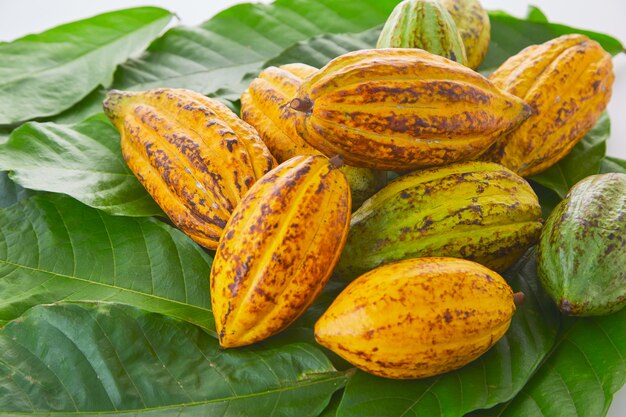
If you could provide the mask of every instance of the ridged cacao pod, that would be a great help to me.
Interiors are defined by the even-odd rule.
[[[298,132],[309,144],[329,156],[337,154],[344,156],[346,164],[384,170],[406,170],[428,166],[446,165],[456,161],[476,157],[494,143],[496,139],[523,121],[530,113],[530,109],[521,99],[499,90],[481,75],[462,65],[418,49],[377,49],[356,51],[339,57],[305,80],[291,106],[302,113],[296,120]]]
[[[514,294],[503,278],[496,273],[474,262],[451,258],[422,258],[406,260],[377,268],[353,281],[336,299],[315,325],[315,338],[320,343],[362,370],[383,377],[402,379],[429,377],[459,368],[479,357],[498,341],[508,329],[515,310],[515,302],[524,299],[522,294]]]
[[[501,272],[511,265],[538,239],[542,225],[541,210],[537,197],[526,181],[500,165],[482,162],[465,162],[419,171],[397,178],[368,200],[353,214],[348,239],[342,256],[335,272],[338,277],[350,279],[383,264],[409,258],[437,256],[464,258],[477,262]]]
[[[462,39],[465,49],[467,60],[467,66],[473,69],[477,69],[481,64],[488,51],[490,40],[491,27],[488,13],[482,6],[478,0],[442,0],[443,4],[446,8],[454,21]]]
[[[382,30],[377,43],[377,48],[418,48],[466,65],[467,61],[464,45],[458,30],[454,21],[444,6],[437,0],[405,0],[397,5],[387,20]]]
[[[175,225],[199,244],[214,250],[232,212],[252,184],[275,166],[275,160],[254,129],[240,119],[224,105],[193,91],[180,89],[156,89],[143,92],[125,92],[113,90],[108,93],[104,105],[105,112],[120,132],[122,152],[127,165]]]
[[[503,164],[520,175],[528,176],[540,173],[559,161],[572,149],[597,122],[609,102],[614,77],[611,56],[596,42],[582,35],[565,35],[540,45],[530,46],[508,60],[489,77],[493,83],[500,88],[525,100],[534,110],[534,114],[510,134],[501,138],[482,158]]]
[[[316,68],[303,64],[289,64],[278,67],[269,67],[262,71],[241,96],[241,114],[243,119],[257,129],[261,137],[277,160],[281,163],[297,155],[317,155],[321,153],[304,141],[297,132],[295,126],[295,118],[299,115],[288,104],[296,94],[304,78],[316,72]],[[340,168],[347,177],[351,189],[353,209],[357,208],[368,198],[381,188],[387,182],[385,173],[365,168],[358,168],[345,165]]]
[[[609,314],[618,311],[626,305],[626,175],[614,173],[590,176],[575,185],[549,216],[541,236],[538,253],[538,273],[544,288],[556,302],[562,312],[569,315],[584,316]]]
[[[255,184],[235,210],[227,225],[214,259],[211,274],[211,298],[220,344],[224,347],[234,347],[246,345],[262,340],[284,329],[306,310],[324,287],[343,248],[348,231],[350,214],[350,190],[344,174],[323,155],[294,157],[271,171]]]

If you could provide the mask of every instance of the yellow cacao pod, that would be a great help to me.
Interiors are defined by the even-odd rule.
[[[501,163],[520,175],[528,176],[540,173],[559,161],[574,147],[595,124],[608,104],[611,94],[614,77],[611,56],[596,42],[583,35],[565,35],[540,45],[531,46],[509,59],[489,77],[493,83],[500,88],[523,99],[533,108],[534,112],[518,129],[503,137],[484,154],[482,159]]]
[[[510,266],[533,244],[537,241],[542,228],[541,207],[534,191],[524,179],[498,164],[474,161],[457,163],[446,166],[417,171],[397,178],[369,199],[353,214],[348,239],[335,273],[341,279],[352,279],[383,264],[409,258],[440,256],[462,258],[477,262],[497,271],[503,271]]]
[[[306,143],[297,132],[295,126],[295,118],[299,115],[288,104],[296,94],[304,78],[318,71],[310,65],[296,63],[275,67],[269,67],[262,71],[256,79],[252,81],[249,87],[241,96],[241,114],[243,119],[257,129],[261,137],[277,160],[281,163],[297,155],[317,155],[321,153]],[[364,168],[360,168],[344,165],[341,169],[347,177],[351,189],[353,209],[357,208],[368,198],[383,186],[386,181],[386,173]]]
[[[351,283],[335,300],[315,325],[315,338],[320,343],[364,371],[383,377],[402,379],[423,378],[457,369],[478,358],[502,337],[508,329],[515,310],[514,300],[522,298],[520,294],[514,296],[512,290],[500,275],[474,262],[452,258],[417,258],[386,265],[367,273]]]
[[[344,246],[350,219],[350,190],[344,174],[337,169],[335,159],[330,161],[322,155],[294,157],[275,168],[256,183],[237,207],[227,225],[214,259],[211,274],[211,298],[220,344],[224,347],[234,347],[246,345],[262,340],[282,330],[303,313],[323,289]]]
[[[113,90],[108,93],[104,103],[105,112],[120,132],[122,152],[127,165],[175,225],[199,244],[210,249],[215,249],[229,217],[248,189],[261,177],[275,166],[275,160],[254,129],[240,119],[224,105],[193,91],[181,89],[156,89],[143,92],[125,92]]]
[[[462,65],[419,49],[378,49],[357,51],[339,57],[305,80],[291,106],[302,113],[296,120],[297,130],[309,144],[329,156],[337,154],[343,156],[348,165],[385,170],[406,170],[429,166],[445,165],[461,160],[474,158],[483,152],[502,135],[522,122],[530,113],[530,109],[521,99],[499,90],[481,75]]]
[[[467,58],[467,66],[473,69],[477,69],[479,67],[487,53],[490,41],[490,24],[489,15],[478,0],[442,0],[443,5],[445,6],[454,21],[463,41]]]

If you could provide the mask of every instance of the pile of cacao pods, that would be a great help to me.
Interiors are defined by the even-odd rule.
[[[626,175],[610,174],[588,178],[577,185],[544,224],[536,194],[523,177],[539,173],[559,161],[595,125],[610,97],[613,77],[611,58],[597,43],[582,35],[568,35],[526,49],[514,56],[487,78],[475,71],[486,54],[490,35],[489,17],[477,0],[405,0],[396,7],[383,29],[376,48],[341,55],[320,69],[297,63],[263,70],[241,97],[241,119],[222,103],[185,89],[159,89],[143,92],[110,91],[103,107],[121,134],[124,160],[174,224],[202,246],[216,252],[211,274],[212,305],[221,346],[228,348],[256,343],[285,329],[309,307],[331,278],[352,281],[315,324],[315,339],[364,371],[390,378],[421,378],[456,369],[479,357],[504,335],[523,294],[514,294],[500,274],[539,240],[539,271],[543,284],[565,314],[606,314],[626,304],[626,220]],[[400,176],[387,184],[388,170]]]

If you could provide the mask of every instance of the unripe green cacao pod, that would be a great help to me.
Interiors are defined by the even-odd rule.
[[[454,21],[444,6],[438,0],[405,0],[397,5],[387,20],[378,39],[377,48],[418,48],[466,65],[467,61],[464,45],[458,30]]]
[[[443,4],[446,8],[454,21],[462,39],[467,59],[467,66],[473,69],[477,69],[481,64],[488,51],[490,40],[490,24],[489,15],[478,0],[442,0]]]
[[[497,164],[480,162],[464,162],[443,167],[419,171],[397,178],[368,200],[353,214],[347,243],[335,273],[340,278],[351,279],[380,265],[408,258],[439,256],[463,258],[477,262],[497,271],[502,271],[511,265],[538,239],[541,228],[541,210],[537,197],[527,182],[509,170]]]
[[[626,174],[611,173],[591,176],[577,183],[550,215],[541,236],[538,253],[538,268],[539,276],[544,288],[553,298],[562,312],[569,315],[584,316],[609,314],[626,306]]]

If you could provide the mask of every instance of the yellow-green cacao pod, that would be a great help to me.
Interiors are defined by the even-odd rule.
[[[473,69],[477,69],[481,64],[488,51],[490,40],[490,24],[489,15],[478,0],[441,0],[444,5],[453,19],[459,32],[463,42],[467,59],[467,66]]]
[[[382,30],[377,43],[377,48],[418,48],[463,64],[467,64],[466,54],[462,39],[454,21],[444,6],[437,0],[405,0],[397,5],[387,20]]]
[[[476,359],[497,342],[507,331],[516,308],[515,304],[523,300],[523,293],[515,294],[502,277],[485,267],[470,261],[450,258],[422,258],[406,260],[380,267],[356,279],[339,295],[315,325],[315,338],[320,343],[364,371],[383,377],[401,379],[424,378],[457,369]]]
[[[482,264],[497,271],[502,271],[514,263],[538,238],[542,226],[541,209],[536,195],[526,181],[509,170],[497,164],[480,162],[467,162],[419,171],[397,178],[368,200],[353,214],[347,243],[335,273],[340,278],[351,279],[380,265],[408,258],[438,256],[465,258]]]
[[[328,156],[342,155],[348,165],[384,170],[402,171],[423,167],[444,165],[476,157],[487,149],[502,135],[514,128],[530,115],[531,110],[521,99],[499,90],[484,77],[463,65],[419,49],[392,48],[357,51],[340,56],[304,81],[295,99],[291,101],[291,107],[301,112],[296,121],[297,130],[306,142]]]
[[[521,98],[533,108],[533,114],[515,130],[499,139],[481,158],[503,164],[521,176],[530,176],[542,172],[558,162],[592,129],[605,109],[611,96],[614,76],[611,56],[596,42],[583,35],[574,34],[562,36],[540,45],[530,46],[508,60],[490,76],[490,80],[498,87]]]
[[[544,289],[550,294],[564,314],[579,316],[604,315],[618,311],[626,305],[626,174],[611,173],[587,177],[575,185],[549,216],[541,236],[538,253],[538,273]]]
[[[350,219],[350,190],[344,174],[337,168],[335,159],[329,160],[321,155],[293,157],[267,174],[256,183],[237,207],[227,225],[214,259],[211,274],[211,300],[220,344],[224,347],[236,347],[258,342],[284,329],[306,310],[325,286],[344,246]]]
[[[318,71],[314,67],[304,64],[295,63],[276,67],[269,67],[263,70],[256,79],[252,81],[248,89],[241,95],[241,115],[244,120],[257,129],[261,137],[280,164],[292,157],[300,155],[317,155],[321,153],[306,143],[297,132],[295,126],[295,119],[299,113],[290,108],[289,103],[296,94],[304,78]],[[386,174],[380,171],[343,165],[341,169],[347,177],[351,189],[353,209],[358,208],[368,198],[381,188],[386,182]]]
[[[156,89],[140,92],[109,91],[104,102],[104,111],[121,133],[121,146],[123,157],[130,169],[175,225],[195,241],[206,248],[215,249],[231,214],[244,195],[256,181],[275,166],[276,162],[254,129],[235,115],[231,110],[219,102],[192,91],[183,89]]]

